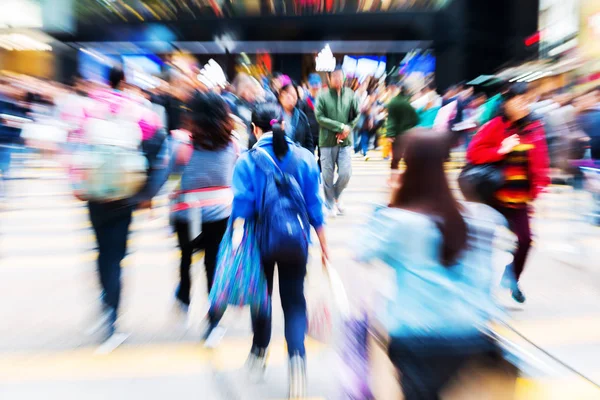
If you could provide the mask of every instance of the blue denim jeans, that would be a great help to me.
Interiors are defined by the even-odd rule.
[[[307,257],[302,260],[288,260],[277,262],[278,270],[280,295],[285,321],[285,336],[290,357],[296,355],[305,356],[305,347],[304,343],[307,326],[306,303],[304,295],[304,281],[306,273]],[[271,322],[271,300],[273,289],[275,262],[271,261],[263,261],[263,267],[267,281],[269,294],[269,309],[267,314],[252,315],[252,322],[254,334],[253,343],[253,348],[266,349],[270,343],[272,327]]]
[[[91,223],[96,236],[98,248],[98,255],[97,264],[100,281],[103,291],[103,304],[116,312],[120,303],[121,283],[121,262],[126,256],[127,241],[129,232],[129,228],[132,218],[133,207],[128,206],[120,207],[111,207],[111,204],[95,203],[90,202],[88,206]]]
[[[10,165],[11,157],[11,148],[7,145],[0,143],[0,173],[1,173],[3,177],[8,173]]]
[[[362,156],[366,156],[368,152],[370,139],[368,131],[362,131],[359,133],[360,139],[360,149]]]

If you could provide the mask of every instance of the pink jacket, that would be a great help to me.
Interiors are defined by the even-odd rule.
[[[101,89],[90,93],[90,98],[94,100],[90,104],[84,111],[85,119],[93,117],[101,117],[109,113],[113,114],[122,112],[132,114],[133,118],[137,120],[143,135],[143,141],[152,137],[158,129],[162,128],[162,122],[159,116],[154,112],[129,96],[125,93],[119,91],[107,89]]]

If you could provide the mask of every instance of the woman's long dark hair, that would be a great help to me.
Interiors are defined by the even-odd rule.
[[[467,226],[460,212],[459,206],[450,189],[444,169],[444,161],[448,158],[450,147],[450,136],[446,133],[437,133],[429,130],[416,128],[410,131],[401,139],[406,140],[404,158],[406,165],[406,170],[403,175],[401,187],[393,193],[390,207],[394,207],[411,210],[435,217],[443,237],[441,253],[441,261],[443,265],[450,266],[454,264],[467,244]]]
[[[234,128],[234,123],[231,117],[229,108],[225,101],[217,94],[210,92],[196,94],[190,103],[190,107],[191,111],[188,116],[194,145],[206,150],[213,151],[225,148],[232,142],[232,132]]]
[[[281,107],[277,104],[271,103],[264,103],[256,106],[252,114],[252,123],[264,132],[268,132],[272,131],[273,135],[273,147],[275,155],[281,160],[289,151],[289,147],[285,137],[285,133],[282,127]]]

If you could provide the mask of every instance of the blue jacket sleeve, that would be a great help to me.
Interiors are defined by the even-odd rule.
[[[306,203],[310,224],[316,229],[321,228],[324,224],[323,205],[320,193],[320,175],[318,166],[314,156],[310,155],[307,160],[307,175],[304,182],[303,193]],[[310,136],[310,131],[306,133]]]
[[[390,221],[381,214],[381,207],[377,207],[369,219],[368,223],[361,228],[362,234],[353,243],[354,257],[357,261],[366,263],[378,259],[384,259],[389,248],[393,246],[390,239],[391,235],[390,225]]]
[[[238,161],[234,169],[232,184],[234,198],[232,210],[232,219],[240,218],[249,219],[255,216],[256,212],[256,196],[253,178],[251,171],[251,166],[248,157],[248,153],[244,153]]]

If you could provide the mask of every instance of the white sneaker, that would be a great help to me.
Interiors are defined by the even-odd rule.
[[[248,375],[251,381],[256,382],[263,382],[266,374],[266,369],[268,354],[268,349],[260,349],[257,354],[252,350],[245,364]]]
[[[122,344],[129,338],[129,334],[123,333],[115,332],[104,342],[101,344],[95,352],[95,354],[100,355],[105,355],[110,353],[116,349]]]
[[[227,331],[227,329],[223,327],[219,326],[216,326],[208,335],[204,343],[204,347],[209,349],[213,349],[217,347],[218,346],[225,335]]]
[[[337,212],[335,209],[331,209],[327,207],[325,207],[324,210],[324,215],[326,219],[332,219],[336,217],[337,216]]]
[[[337,215],[341,216],[345,215],[345,208],[341,200],[337,200],[335,206],[335,210],[337,214]]]
[[[289,361],[289,399],[303,399],[306,394],[306,364],[305,359],[298,355],[294,355]]]

